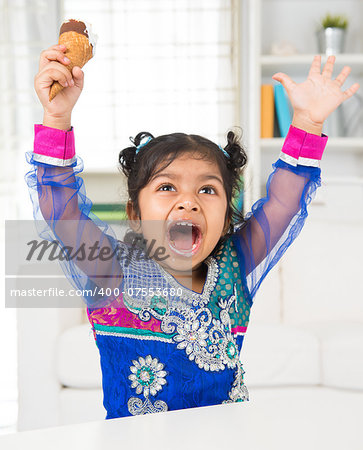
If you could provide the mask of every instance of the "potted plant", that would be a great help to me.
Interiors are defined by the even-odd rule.
[[[344,52],[345,37],[346,31],[348,24],[348,19],[343,15],[332,15],[328,12],[321,20],[319,30],[317,31],[319,52],[327,55],[331,55]]]

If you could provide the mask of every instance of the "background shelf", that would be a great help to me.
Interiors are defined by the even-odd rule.
[[[263,77],[280,71],[283,72],[288,72],[292,74],[303,74],[305,68],[308,69],[313,61],[315,54],[298,54],[294,55],[283,56],[269,55],[260,55],[260,61]],[[335,72],[339,71],[346,65],[350,66],[356,74],[363,74],[363,53],[343,53],[336,55],[335,68]],[[327,57],[325,54],[321,56],[322,65],[326,63]]]

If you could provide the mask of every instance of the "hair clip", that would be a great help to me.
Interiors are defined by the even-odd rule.
[[[219,147],[228,159],[229,157],[230,159],[230,156],[225,149],[224,150],[220,144]]]
[[[146,146],[150,141],[151,139],[152,141],[152,137],[149,136],[147,140],[143,143],[142,144],[140,143],[136,148],[136,154],[138,154],[138,153],[142,147]]]

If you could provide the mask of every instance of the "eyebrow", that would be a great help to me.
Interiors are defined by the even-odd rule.
[[[168,177],[172,179],[176,179],[181,178],[177,175],[172,173],[162,172],[158,174],[157,174],[153,177],[152,177],[151,181],[153,181],[158,178],[163,177]],[[223,186],[223,183],[220,177],[216,175],[212,174],[207,174],[197,177],[201,180],[215,180],[222,184]]]

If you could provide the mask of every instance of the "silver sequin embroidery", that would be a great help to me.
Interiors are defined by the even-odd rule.
[[[158,400],[153,404],[150,399],[150,395],[155,397],[159,391],[161,391],[166,382],[165,378],[168,373],[164,370],[164,364],[160,362],[157,358],[153,358],[151,355],[147,355],[146,358],[140,357],[136,360],[132,360],[133,364],[130,368],[131,373],[128,378],[131,382],[131,388],[136,388],[136,394],[143,394],[144,398],[144,402],[141,398],[131,397],[128,401],[128,410],[133,415],[139,415],[167,411],[168,407],[164,401]]]

